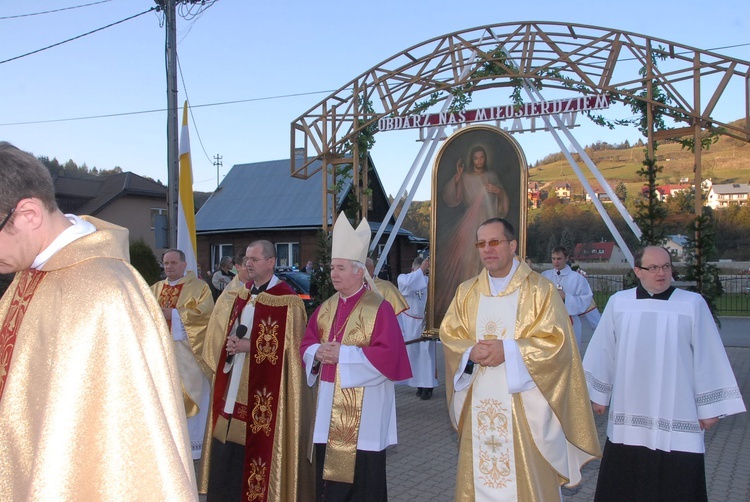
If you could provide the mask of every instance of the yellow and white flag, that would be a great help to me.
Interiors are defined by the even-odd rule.
[[[187,265],[186,271],[197,272],[195,217],[193,193],[193,183],[188,124],[188,104],[185,100],[183,112],[182,126],[179,147],[179,187],[177,229],[177,248],[185,253]]]

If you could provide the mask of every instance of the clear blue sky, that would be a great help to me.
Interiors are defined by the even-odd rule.
[[[242,103],[194,108],[191,120],[191,140],[195,190],[210,191],[216,187],[216,170],[207,156],[223,156],[222,177],[233,164],[288,158],[290,123],[331,93],[374,65],[411,46],[443,34],[487,24],[535,20],[588,24],[644,34],[704,49],[750,43],[750,4],[745,0],[710,1],[631,0],[617,4],[598,0],[515,2],[498,0],[463,2],[440,0],[384,0],[374,3],[337,0],[257,2],[246,0],[219,0],[194,21],[178,18],[178,50],[185,86],[180,79],[180,107],[187,94],[192,106],[239,100],[256,100]],[[165,31],[157,14],[150,13],[70,43],[0,65],[0,138],[32,153],[108,169],[115,167],[166,181],[166,111],[84,120],[41,123],[49,120],[164,109],[166,105],[164,45]],[[113,0],[101,4],[50,14],[0,20],[0,62],[110,24],[151,8],[154,0]],[[418,150],[417,132],[378,134],[372,155],[387,192],[395,195]],[[86,4],[97,0],[39,0],[24,2],[0,0],[0,18]],[[530,163],[559,150],[548,133],[517,135]],[[621,128],[613,132],[587,125],[574,131],[579,142],[637,140],[635,128]],[[739,59],[750,60],[750,45],[717,51]],[[417,192],[417,201],[430,198],[427,176]],[[494,95],[488,104],[508,104],[507,95]],[[740,118],[744,112],[725,109],[725,120]],[[315,93],[296,97],[278,96]]]

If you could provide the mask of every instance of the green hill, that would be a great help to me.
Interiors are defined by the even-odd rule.
[[[714,183],[750,183],[750,143],[727,137],[720,137],[718,141],[702,153],[702,178],[711,178]],[[643,183],[637,172],[641,168],[644,155],[644,146],[616,149],[612,148],[598,149],[601,145],[586,147],[586,151],[600,171],[613,187],[621,180],[626,186],[629,193],[638,193]],[[688,178],[693,182],[694,154],[675,142],[660,142],[657,151],[658,164],[663,168],[658,184],[678,184],[681,178]],[[554,162],[542,163],[529,169],[529,181],[536,181],[542,184],[561,181],[567,181],[571,186],[574,194],[582,194],[581,184],[572,168],[565,159],[557,160],[561,154],[549,156]],[[595,180],[593,176],[577,154],[573,154],[575,159],[588,179]]]

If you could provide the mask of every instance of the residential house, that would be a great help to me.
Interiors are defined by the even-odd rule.
[[[668,235],[667,240],[664,246],[670,253],[672,256],[674,261],[683,261],[685,257],[685,248],[687,244],[687,236],[683,235],[675,234],[673,235]]]
[[[553,188],[556,197],[565,202],[569,201],[571,197],[571,185],[567,182],[554,182]]]
[[[588,263],[610,263],[617,264],[628,263],[624,253],[614,242],[598,242],[594,243],[580,243],[576,244],[573,256],[574,261],[581,264]]]
[[[546,199],[548,194],[546,190],[541,189],[541,185],[537,181],[533,181],[528,183],[527,197],[529,202],[529,207],[532,209],[538,209],[543,201]]]
[[[681,183],[677,185],[672,184],[670,185],[659,185],[654,188],[657,194],[656,197],[660,202],[666,202],[669,198],[673,196],[679,192],[689,192],[693,190],[693,185]],[[642,194],[645,195],[648,190],[648,186],[644,186],[641,188]]]
[[[595,197],[603,203],[612,203],[611,197],[607,193],[606,191],[598,187],[593,188]],[[592,200],[590,195],[586,192],[585,199],[586,202],[591,202]]]
[[[316,260],[319,233],[322,228],[323,199],[322,192],[322,170],[305,180],[291,177],[289,159],[234,165],[215,192],[205,203],[196,215],[197,252],[199,265],[205,270],[214,270],[222,256],[233,256],[243,251],[250,242],[264,238],[276,244],[278,267],[301,267],[309,260]],[[428,239],[420,238],[401,228],[387,257],[388,268],[393,279],[398,274],[410,271],[412,262],[419,251],[428,247]],[[367,216],[374,236],[388,210],[388,201],[376,171],[370,161],[371,206]],[[389,221],[375,254],[380,255],[393,228],[394,221]],[[335,213],[340,212],[351,188],[351,180],[345,182]],[[332,225],[331,196],[327,199],[329,219],[327,224]],[[311,169],[319,168],[321,163],[312,164]]]
[[[709,187],[706,204],[713,209],[727,207],[731,205],[747,205],[750,198],[750,184],[746,183],[734,183],[730,184],[709,184]]]
[[[105,176],[90,176],[78,178],[57,175],[53,179],[58,207],[65,213],[93,216],[128,229],[131,242],[142,238],[153,250],[158,257],[164,249],[156,248],[153,219],[155,214],[167,214],[167,187],[151,180],[130,172],[126,172]]]

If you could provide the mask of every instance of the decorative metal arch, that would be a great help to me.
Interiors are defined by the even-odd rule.
[[[656,137],[699,136],[701,130],[720,128],[725,135],[750,142],[750,63],[667,40],[595,26],[549,22],[522,22],[489,25],[456,32],[432,39],[409,48],[366,71],[323,100],[294,121],[291,128],[291,175],[307,179],[323,167],[312,168],[314,160],[323,160],[323,165],[355,162],[354,176],[359,172],[356,135],[385,116],[403,116],[415,112],[415,106],[441,91],[436,103],[452,97],[451,91],[470,85],[473,92],[500,87],[511,87],[522,78],[541,83],[547,89],[557,89],[579,93],[609,93],[616,101],[631,98],[651,105],[650,111],[657,110],[685,127],[659,132]],[[743,89],[743,103],[732,103],[745,120],[734,124],[715,119],[712,114],[727,90],[739,86]],[[502,66],[505,74],[485,76],[474,71],[489,63]],[[655,84],[668,98],[668,105],[655,99],[652,90]],[[696,148],[697,175],[700,179],[700,149]],[[654,55],[662,59],[657,66],[652,63]],[[346,145],[354,144],[354,152],[346,152]],[[505,56],[497,57],[497,48],[502,48]],[[649,149],[653,141],[649,124]],[[345,160],[346,153],[354,157]]]

